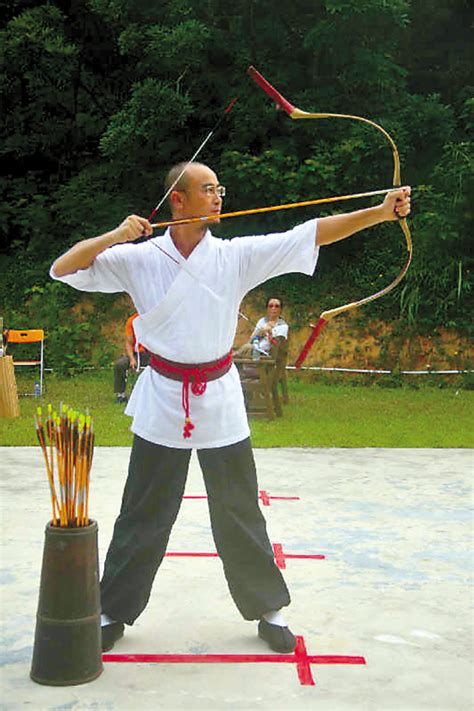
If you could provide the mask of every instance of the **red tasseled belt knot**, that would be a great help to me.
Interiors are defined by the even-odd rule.
[[[182,381],[182,405],[185,415],[185,420],[183,432],[183,438],[190,438],[194,427],[189,415],[189,386],[191,382],[191,392],[196,396],[202,396],[206,390],[207,382],[218,379],[228,372],[232,364],[232,350],[229,354],[217,360],[209,362],[196,364],[186,364],[169,361],[156,354],[151,354],[150,361],[150,365],[155,371],[168,378],[173,380]]]

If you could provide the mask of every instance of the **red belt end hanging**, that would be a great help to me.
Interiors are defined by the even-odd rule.
[[[183,431],[183,438],[186,439],[191,437],[192,433],[192,431],[195,427],[190,418],[186,417],[184,426]]]

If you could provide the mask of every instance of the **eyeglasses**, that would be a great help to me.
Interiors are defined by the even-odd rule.
[[[281,308],[281,304],[273,303],[272,302],[268,304],[269,309],[270,308]]]
[[[216,186],[212,184],[206,184],[201,186],[200,190],[208,197],[216,196],[220,198],[225,197],[226,193],[226,187],[221,185]],[[186,189],[178,189],[177,192],[189,193],[190,191]]]
[[[226,193],[226,187],[221,185],[216,186],[209,184],[202,186],[202,191],[209,197],[213,196],[217,196],[221,198],[225,197]]]

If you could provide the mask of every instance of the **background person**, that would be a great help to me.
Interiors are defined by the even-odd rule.
[[[138,367],[137,358],[136,338],[133,327],[133,322],[139,313],[135,313],[127,319],[125,327],[125,354],[121,355],[116,361],[114,365],[114,390],[117,403],[126,403],[128,399],[126,393],[127,374],[129,369],[136,371]],[[149,361],[149,356],[141,344],[138,344],[139,359],[139,363],[141,367],[148,365]]]
[[[267,312],[266,316],[260,318],[251,337],[251,342],[258,337],[258,349],[269,355],[272,346],[276,346],[284,340],[288,340],[288,333],[289,327],[285,320],[281,317],[281,313],[283,306],[283,301],[278,297],[269,297],[266,304]]]
[[[281,311],[283,307],[283,302],[281,298],[277,297],[271,297],[267,299],[266,306],[267,314],[259,319],[248,341],[234,352],[234,356],[238,358],[247,358],[251,356],[253,351],[257,350],[257,354],[264,355],[270,355],[271,348],[279,345],[284,340],[288,340],[288,325],[285,320],[281,317]]]

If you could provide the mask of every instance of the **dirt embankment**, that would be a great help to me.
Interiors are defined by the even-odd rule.
[[[474,350],[469,339],[447,329],[439,329],[433,334],[421,334],[397,322],[388,323],[369,319],[368,310],[345,315],[331,320],[316,341],[304,364],[313,366],[400,370],[447,369],[460,370],[473,367]],[[126,319],[134,310],[128,297],[121,297],[115,301],[110,314],[104,315],[103,339],[114,344],[118,353],[123,349],[123,328]],[[234,347],[238,347],[248,340],[255,324],[263,313],[255,296],[244,300],[240,309],[250,321],[239,318]],[[292,328],[291,309],[285,307],[283,315],[290,325],[289,364],[294,363],[311,331],[309,325],[301,328]]]

